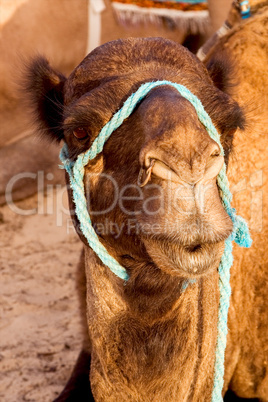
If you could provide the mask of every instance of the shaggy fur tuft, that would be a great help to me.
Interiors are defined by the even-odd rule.
[[[63,88],[66,80],[65,76],[51,68],[48,61],[43,56],[39,56],[28,63],[26,79],[24,83],[24,88],[30,95],[29,102],[39,128],[40,132],[53,141],[59,142],[63,137],[64,135],[62,127],[63,113]]]
[[[206,63],[206,67],[212,80],[217,88],[226,93],[232,96],[233,92],[233,89],[238,85],[234,62],[226,52],[221,52],[223,53],[216,54]]]

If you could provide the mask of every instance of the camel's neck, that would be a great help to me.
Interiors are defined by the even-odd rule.
[[[91,251],[87,249],[86,256],[88,318],[89,330],[92,342],[92,354],[91,383],[96,401],[101,400],[140,401],[178,400],[185,401],[209,400],[213,382],[213,372],[215,348],[217,333],[217,311],[218,307],[217,272],[213,273],[182,290],[183,279],[167,277],[161,278],[161,272],[149,272],[152,279],[147,281],[136,276],[125,285],[115,279],[106,268],[98,264]],[[109,400],[108,393],[113,396]]]

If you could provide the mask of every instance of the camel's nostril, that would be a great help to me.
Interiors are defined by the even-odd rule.
[[[221,152],[220,153],[220,149],[218,145],[219,144],[214,144],[214,145],[211,150],[210,155],[211,158],[215,158],[220,156]]]
[[[212,179],[216,178],[220,171],[224,163],[224,158],[220,153],[218,150],[214,150],[210,155],[210,157],[207,163],[203,178],[203,182],[206,181],[212,180]]]
[[[145,170],[144,168],[141,168],[139,173],[137,183],[140,187],[144,187],[149,181],[151,177],[152,170],[155,163],[155,160],[153,159],[151,159],[149,167]]]
[[[211,155],[211,157],[214,157],[212,158],[220,156],[220,152],[219,151],[214,151]]]

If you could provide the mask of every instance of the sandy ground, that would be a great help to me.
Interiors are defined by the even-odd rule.
[[[15,211],[6,206],[0,208],[0,313],[1,317],[0,326],[0,401],[5,402],[34,401],[51,402],[58,394],[65,384],[80,349],[81,337],[78,308],[78,300],[75,288],[75,272],[81,249],[81,244],[71,225],[70,216],[62,210],[67,206],[65,193],[62,201],[62,192],[54,189],[44,198],[35,196],[16,205],[21,209]],[[21,215],[22,210],[31,212],[31,215]],[[29,211],[34,208],[38,210]]]

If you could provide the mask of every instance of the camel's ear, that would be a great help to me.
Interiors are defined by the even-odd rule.
[[[206,63],[206,67],[210,76],[216,87],[227,94],[232,95],[233,89],[237,84],[235,76],[236,76],[235,71],[235,65],[233,61],[230,57],[224,50],[220,52],[216,52]]]
[[[220,132],[226,136],[232,136],[237,128],[244,129],[246,124],[245,113],[244,107],[241,107],[232,97],[234,90],[238,83],[237,79],[236,68],[228,53],[223,51],[221,52],[217,52],[211,56],[206,63],[206,67],[211,78],[214,84],[220,91],[216,92],[214,97],[209,97],[208,112],[217,123]]]
[[[244,107],[241,107],[232,97],[235,88],[238,83],[235,65],[226,51],[221,51],[213,54],[205,64],[209,74],[215,86],[220,90],[215,97],[210,98],[210,102],[207,108],[207,110],[212,119],[214,119],[221,134],[221,139],[225,152],[225,159],[227,164],[229,154],[232,148],[232,143],[234,134],[237,128],[245,129],[246,125],[246,119]]]
[[[62,120],[63,122],[63,104],[64,100],[63,91],[66,78],[60,73],[52,69],[46,59],[40,56],[30,62],[27,68],[27,76],[25,84],[25,87],[29,95],[31,107],[34,112],[39,127],[44,134],[54,141],[60,141],[63,137]]]

